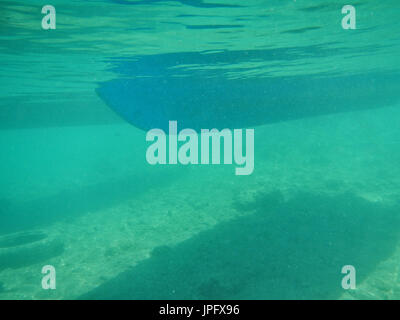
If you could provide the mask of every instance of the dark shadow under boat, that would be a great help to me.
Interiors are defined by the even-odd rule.
[[[285,202],[279,192],[268,194],[260,193],[250,202],[233,203],[237,210],[251,214],[219,224],[212,229],[201,233],[173,247],[159,247],[153,250],[151,257],[80,297],[82,299],[331,299],[338,298],[344,291],[341,287],[342,274],[341,270],[344,265],[354,265],[357,271],[357,284],[363,281],[378,264],[392,253],[398,241],[400,223],[398,213],[400,207],[369,202],[351,194],[328,196],[308,194],[300,194]]]

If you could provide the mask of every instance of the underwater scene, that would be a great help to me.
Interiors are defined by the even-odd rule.
[[[77,299],[208,300],[333,299],[337,300],[400,299],[400,2],[396,0],[294,0],[53,0],[49,1],[1,0],[0,11],[0,300],[73,300]]]

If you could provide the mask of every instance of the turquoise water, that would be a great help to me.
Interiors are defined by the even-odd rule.
[[[202,0],[194,1],[51,1],[56,10],[56,30],[42,30],[42,2],[1,1],[0,6],[0,277],[0,299],[400,299],[399,197],[400,193],[400,69],[399,60],[400,4],[396,1],[355,1],[357,29],[345,30],[341,27],[343,1],[330,1]],[[178,128],[254,128],[254,172],[250,175],[235,175],[235,165],[150,165],[146,160],[146,130],[157,127],[168,128],[168,120],[178,120]],[[353,265],[356,271],[356,290],[342,288],[342,266]],[[44,265],[55,266],[57,289],[43,290],[42,283]]]

